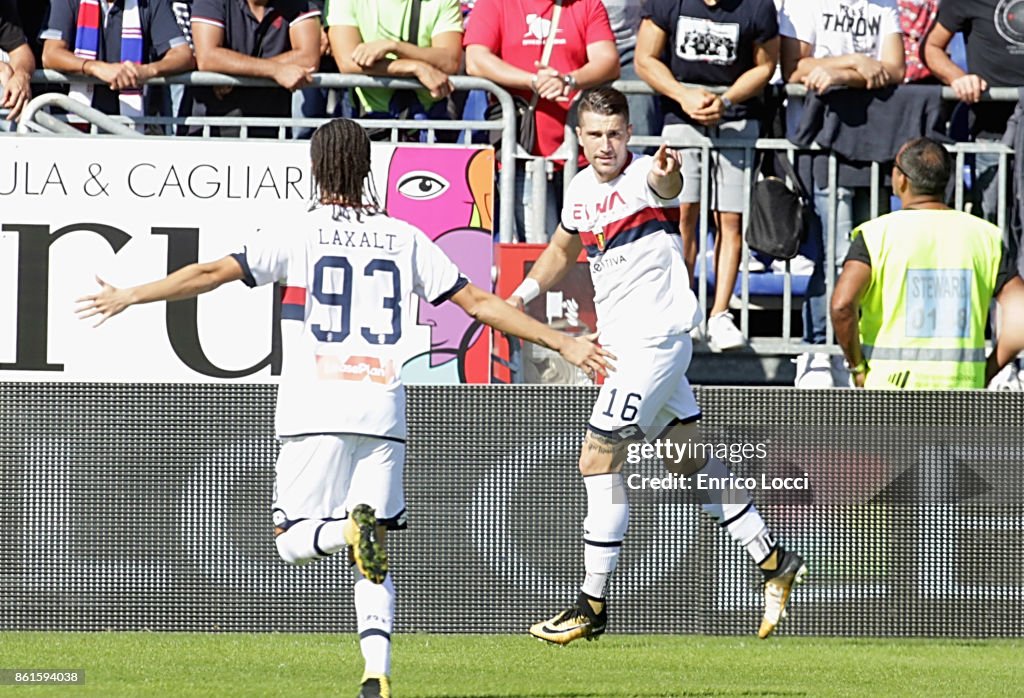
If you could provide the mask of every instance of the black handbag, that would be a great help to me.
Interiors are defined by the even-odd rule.
[[[536,133],[535,108],[525,99],[516,95],[512,96],[518,130],[517,140],[521,147],[528,152],[532,152],[535,143]],[[491,121],[500,121],[503,117],[502,105],[498,102],[493,102],[485,109],[485,119]],[[490,142],[496,149],[500,149],[503,133],[499,130],[490,131]]]
[[[513,95],[516,123],[518,128],[517,139],[520,146],[528,153],[532,153],[536,143],[536,111],[540,96],[535,92],[530,101],[518,96]],[[559,25],[562,8],[562,0],[555,0],[549,33],[544,42],[540,63],[544,65],[549,65]],[[501,120],[503,116],[501,103],[494,102],[485,110],[485,120]],[[491,143],[500,151],[502,131],[491,131]]]
[[[796,189],[792,189],[785,180],[774,176],[767,177],[755,183],[752,189],[750,213],[747,229],[747,244],[751,249],[782,260],[790,260],[797,256],[801,243],[806,240],[813,212],[813,202],[808,191],[785,154],[780,154],[776,161],[786,175],[794,182]]]

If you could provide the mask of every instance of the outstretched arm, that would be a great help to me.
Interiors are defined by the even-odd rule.
[[[121,289],[111,286],[97,276],[97,282],[102,286],[98,293],[81,297],[75,301],[81,304],[75,311],[81,320],[97,315],[101,316],[96,326],[133,305],[158,301],[170,301],[191,298],[213,290],[230,281],[240,280],[245,276],[242,267],[234,257],[228,256],[214,262],[189,264],[162,279],[137,286]]]
[[[561,280],[576,261],[583,246],[578,235],[572,234],[559,225],[546,248],[532,268],[523,284],[509,297],[508,302],[519,309],[534,298],[546,292]]]
[[[473,318],[500,331],[557,351],[567,360],[582,369],[592,377],[596,374],[607,375],[607,371],[613,369],[607,361],[616,357],[594,344],[595,334],[582,338],[573,338],[534,319],[503,301],[498,297],[471,284],[467,284],[452,296],[451,300]]]

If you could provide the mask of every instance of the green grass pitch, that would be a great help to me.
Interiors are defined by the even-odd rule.
[[[394,641],[393,694],[399,698],[426,696],[490,697],[755,696],[1016,696],[1024,685],[1024,640],[988,641],[817,638],[780,637],[761,642],[754,638],[687,636],[607,636],[595,642],[555,648],[523,636],[397,634]],[[85,670],[84,686],[0,686],[0,695],[35,696],[283,696],[356,696],[362,664],[354,635],[291,634],[53,633],[0,633],[0,669]]]

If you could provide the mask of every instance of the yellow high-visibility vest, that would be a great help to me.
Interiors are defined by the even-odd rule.
[[[870,369],[864,386],[872,388],[941,390],[984,387],[985,365],[985,325],[1002,255],[1002,236],[998,227],[969,214],[953,210],[914,209],[891,213],[861,225],[852,235],[863,235],[871,260],[871,278],[861,302],[860,338]]]

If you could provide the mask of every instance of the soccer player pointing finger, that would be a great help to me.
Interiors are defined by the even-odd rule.
[[[678,226],[682,177],[676,155],[663,144],[653,157],[633,155],[627,148],[631,133],[626,98],[613,88],[594,88],[580,97],[578,137],[589,166],[577,174],[569,186],[559,228],[523,283],[508,300],[513,304],[528,302],[558,282],[585,248],[590,265],[600,334],[605,347],[616,356],[617,370],[604,382],[591,415],[579,461],[587,496],[587,514],[582,526],[586,574],[577,599],[566,610],[529,628],[533,636],[559,645],[603,634],[609,612],[604,589],[615,568],[628,525],[629,510],[622,470],[629,446],[642,439],[667,441],[684,447],[670,452],[690,455],[662,459],[675,475],[695,475],[718,485],[700,492],[702,508],[733,536],[765,574],[765,611],[758,636],[767,637],[780,621],[792,587],[807,571],[801,556],[784,550],[773,538],[746,490],[738,486],[725,462],[684,446],[701,440],[697,423],[701,414],[685,374],[693,352],[689,332],[698,319],[698,303],[690,288]]]

